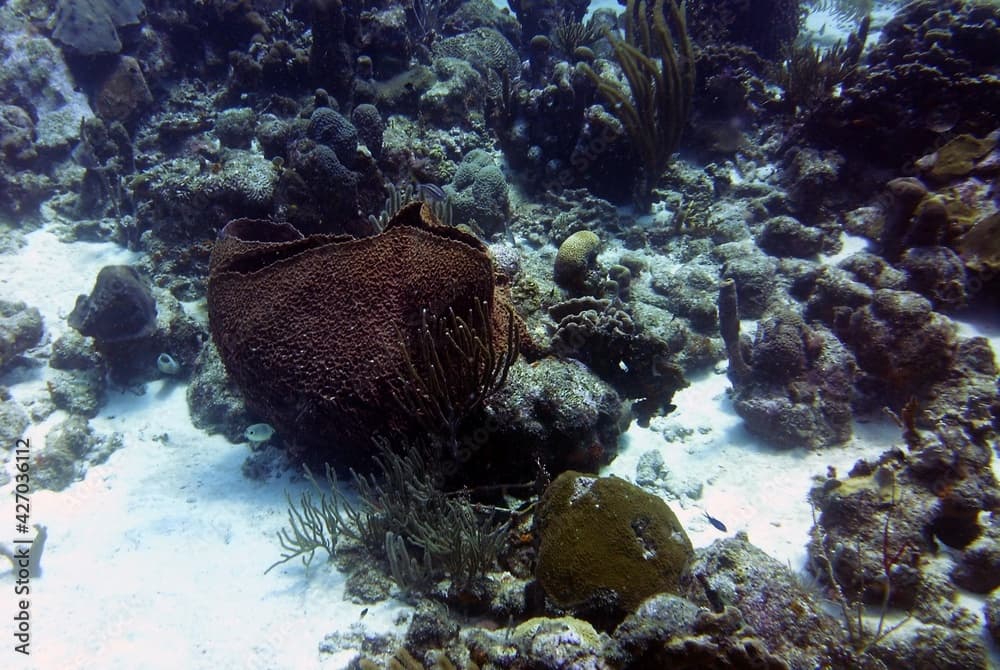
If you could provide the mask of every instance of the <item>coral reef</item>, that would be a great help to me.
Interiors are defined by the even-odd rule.
[[[999,638],[1000,500],[992,468],[1000,416],[996,361],[988,338],[963,336],[978,314],[995,312],[1000,276],[996,59],[1000,15],[994,3],[919,0],[869,13],[871,2],[774,0],[628,0],[587,14],[587,2],[455,0],[295,2],[90,0],[8,0],[0,10],[0,248],[48,240],[118,244],[138,256],[136,267],[108,266],[51,339],[33,307],[0,301],[1,442],[54,425],[31,464],[40,486],[64,490],[122,442],[93,430],[111,393],[185,388],[193,424],[247,446],[243,475],[262,480],[307,463],[354,467],[360,505],[351,508],[335,482],[290,499],[280,565],[327,551],[358,604],[398,597],[414,605],[405,635],[371,633],[365,624],[322,640],[319,653],[360,652],[351,667],[633,668],[986,667],[980,622],[955,600],[960,589],[986,595],[986,631]],[[596,475],[615,458],[630,421],[649,426],[692,454],[716,426],[669,416],[686,376],[718,380],[726,357],[732,389],[717,395],[767,447],[825,450],[849,441],[856,420],[896,420],[906,445],[815,481],[808,584],[737,534],[695,552],[663,497],[715,509],[719,480],[675,463],[670,448],[642,447],[632,484]],[[842,45],[820,32],[801,21],[806,9],[858,25]],[[710,538],[730,532],[711,516]],[[758,321],[752,338],[739,334],[746,320]]]
[[[656,0],[651,8],[652,31],[647,24],[646,4],[629,0],[625,12],[625,36],[623,40],[609,36],[614,53],[628,83],[630,96],[612,79],[598,74],[589,65],[581,64],[583,72],[592,79],[598,90],[608,101],[613,114],[618,117],[629,136],[633,151],[642,163],[643,171],[634,189],[634,199],[639,209],[648,210],[651,205],[651,191],[677,148],[682,130],[689,116],[695,81],[695,61],[692,46],[688,37],[685,16],[674,0]],[[668,27],[668,15],[675,34]]]
[[[834,579],[847,599],[897,606],[915,613],[920,618],[934,622],[936,602],[950,600],[958,583],[984,589],[990,583],[977,580],[978,567],[989,561],[990,532],[979,525],[979,513],[995,509],[1000,499],[1000,489],[990,468],[992,430],[978,431],[979,437],[969,437],[967,424],[953,419],[930,433],[924,433],[911,426],[904,432],[911,453],[887,452],[875,462],[859,461],[846,478],[830,478],[812,490],[812,499],[820,512],[810,551],[817,575],[824,580]],[[934,539],[958,551],[958,562],[951,576],[954,583],[943,582],[920,568],[923,562],[936,552]]]
[[[552,31],[558,23],[563,12],[568,14],[578,21],[582,19],[586,11],[588,3],[581,0],[570,0],[569,2],[561,3],[554,0],[515,0],[509,4],[522,27],[525,37],[529,39],[536,35],[546,35]]]
[[[800,5],[799,0],[765,0],[710,2],[706,0],[693,0],[686,4],[692,38],[700,46],[721,43],[731,43],[749,46],[764,58],[776,59],[783,55],[783,50],[793,43],[798,33]]]
[[[905,5],[882,29],[879,41],[863,60],[868,67],[855,70],[844,82],[839,97],[826,99],[813,113],[805,127],[810,140],[820,145],[835,145],[872,164],[898,167],[908,158],[926,154],[943,132],[984,134],[995,130],[999,125],[995,110],[1000,108],[1000,93],[992,82],[995,62],[985,45],[1000,38],[1000,9],[991,4],[949,0],[943,3],[921,0]],[[963,100],[977,100],[975,105],[958,107]]]

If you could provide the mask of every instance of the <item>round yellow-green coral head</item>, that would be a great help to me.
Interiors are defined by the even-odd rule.
[[[554,279],[559,286],[568,289],[577,288],[584,284],[588,271],[595,258],[600,246],[600,238],[590,230],[583,230],[575,233],[566,238],[560,246],[557,253],[554,266]]]

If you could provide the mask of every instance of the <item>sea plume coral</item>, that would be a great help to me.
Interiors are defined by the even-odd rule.
[[[629,0],[625,15],[625,39],[608,35],[616,58],[628,83],[628,93],[612,79],[598,74],[586,64],[581,65],[583,72],[591,78],[625,128],[633,147],[633,151],[643,164],[643,173],[633,192],[636,203],[645,210],[650,206],[651,191],[676,150],[690,111],[695,79],[694,55],[687,31],[685,16],[675,1],[656,0],[648,13],[646,0]],[[668,15],[677,41],[668,26]]]

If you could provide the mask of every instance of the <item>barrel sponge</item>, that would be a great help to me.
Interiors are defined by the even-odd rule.
[[[616,601],[619,619],[632,611],[646,598],[661,592],[679,593],[679,577],[693,557],[693,547],[676,516],[663,500],[620,478],[593,476],[570,471],[560,474],[547,488],[539,504],[536,521],[540,541],[536,576],[548,597],[562,608],[584,608],[578,615],[589,619],[586,611],[601,601],[607,614],[609,594]]]
[[[600,244],[600,240],[596,234],[588,230],[583,230],[572,234],[563,241],[558,250],[554,266],[554,277],[557,284],[564,288],[578,288],[584,283],[590,266],[597,254]]]
[[[486,247],[474,237],[437,223],[428,207],[414,203],[403,208],[379,235],[357,239],[335,235],[303,236],[289,224],[242,219],[228,223],[213,250],[209,266],[208,301],[210,329],[221,358],[252,410],[289,438],[303,458],[349,464],[366,464],[374,430],[405,434],[415,429],[413,418],[403,411],[393,392],[406,376],[403,343],[415,343],[424,308],[432,315],[465,314],[485,302],[496,346],[503,351],[511,312],[506,284],[497,281]],[[524,334],[523,325],[514,316],[517,333]]]

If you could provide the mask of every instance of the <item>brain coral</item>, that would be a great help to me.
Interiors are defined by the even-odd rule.
[[[600,238],[590,230],[581,230],[567,237],[559,247],[554,264],[554,278],[557,284],[566,289],[580,289],[585,282],[587,273],[596,256],[600,246]]]
[[[373,436],[414,433],[421,428],[394,395],[407,378],[404,350],[415,351],[424,309],[431,315],[464,314],[485,303],[495,345],[503,349],[511,312],[505,284],[497,280],[486,247],[474,237],[436,222],[429,208],[413,202],[394,216],[380,235],[357,239],[333,235],[303,236],[289,224],[242,219],[228,223],[212,253],[208,289],[209,326],[223,362],[251,408],[274,426],[303,458],[364,465]],[[523,332],[520,321],[514,317],[519,334]]]

